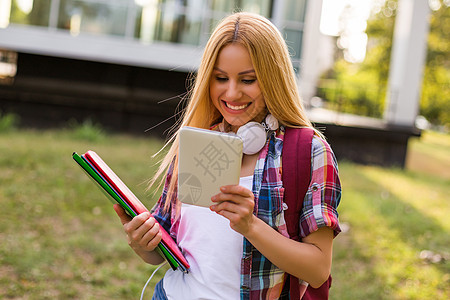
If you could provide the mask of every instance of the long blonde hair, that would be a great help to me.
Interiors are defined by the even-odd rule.
[[[168,169],[172,164],[173,171],[168,190],[167,199],[171,198],[176,191],[176,187],[178,174],[177,170],[178,132],[180,127],[189,126],[201,128],[209,128],[221,119],[220,113],[214,106],[209,96],[210,84],[210,79],[219,53],[222,48],[232,43],[238,43],[242,45],[248,50],[268,111],[283,125],[293,127],[312,127],[311,123],[306,116],[299,94],[295,75],[285,41],[276,27],[268,20],[262,16],[250,13],[240,12],[231,15],[222,20],[213,32],[204,50],[193,88],[189,93],[187,106],[184,111],[180,123],[176,124],[176,130],[165,146],[171,143],[170,148],[162,161],[158,170],[150,182],[151,186],[166,173]],[[168,209],[170,203],[169,199],[164,207]],[[161,179],[161,185],[165,179]]]

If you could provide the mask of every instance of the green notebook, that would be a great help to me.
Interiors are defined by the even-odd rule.
[[[80,156],[75,152],[71,155],[77,163],[96,184],[112,203],[118,203],[132,218],[139,214],[127,202],[108,181],[84,155]],[[189,266],[184,257],[178,258],[177,257],[170,248],[174,249],[173,242],[166,232],[164,231],[166,239],[166,242],[162,241],[158,245],[157,251],[168,261],[171,267],[175,270],[178,268],[184,272],[188,272]],[[92,151],[88,151],[89,154],[96,154]],[[177,256],[183,255],[179,252]],[[165,230],[162,227],[161,230]],[[178,248],[174,250],[179,250]]]

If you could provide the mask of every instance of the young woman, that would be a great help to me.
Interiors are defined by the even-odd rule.
[[[152,211],[154,218],[146,212],[131,220],[117,204],[115,209],[123,224],[131,247],[147,263],[160,264],[163,260],[155,250],[161,239],[160,229],[155,219],[170,233],[182,250],[191,266],[188,275],[178,271],[169,270],[155,288],[154,299],[279,299],[288,295],[289,289],[283,289],[288,273],[303,280],[313,287],[318,287],[329,278],[332,258],[332,240],[339,232],[337,208],[341,193],[336,161],[329,146],[317,131],[313,138],[311,152],[311,174],[302,174],[313,179],[304,200],[302,213],[298,222],[300,229],[301,243],[288,238],[282,209],[276,209],[283,206],[283,183],[281,179],[281,162],[285,127],[312,127],[304,112],[298,92],[296,79],[285,42],[276,27],[266,19],[258,15],[246,13],[237,13],[227,17],[217,26],[205,48],[204,53],[181,125],[216,130],[237,132],[240,127],[250,122],[264,122],[269,128],[263,148],[255,153],[243,155],[240,185],[223,186],[219,193],[210,198],[215,204],[208,209],[179,203],[176,193],[178,137],[176,133],[171,139],[172,145],[154,178],[160,178],[166,173],[163,194]],[[320,191],[320,200],[312,200],[312,189]]]

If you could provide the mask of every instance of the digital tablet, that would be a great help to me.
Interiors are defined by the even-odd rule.
[[[216,204],[211,201],[212,196],[220,192],[220,186],[238,184],[240,176],[243,144],[242,139],[232,133],[223,133],[215,131],[190,127],[184,127],[180,129],[179,138],[178,179],[178,199],[183,203],[207,207]]]

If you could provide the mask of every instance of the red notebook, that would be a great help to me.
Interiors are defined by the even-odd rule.
[[[83,156],[87,160],[96,168],[104,178],[117,192],[138,215],[144,212],[149,212],[149,211],[122,181],[97,154],[93,151],[89,150]],[[162,242],[183,266],[187,271],[190,266],[175,242],[165,230],[160,225],[160,229],[162,233]]]

